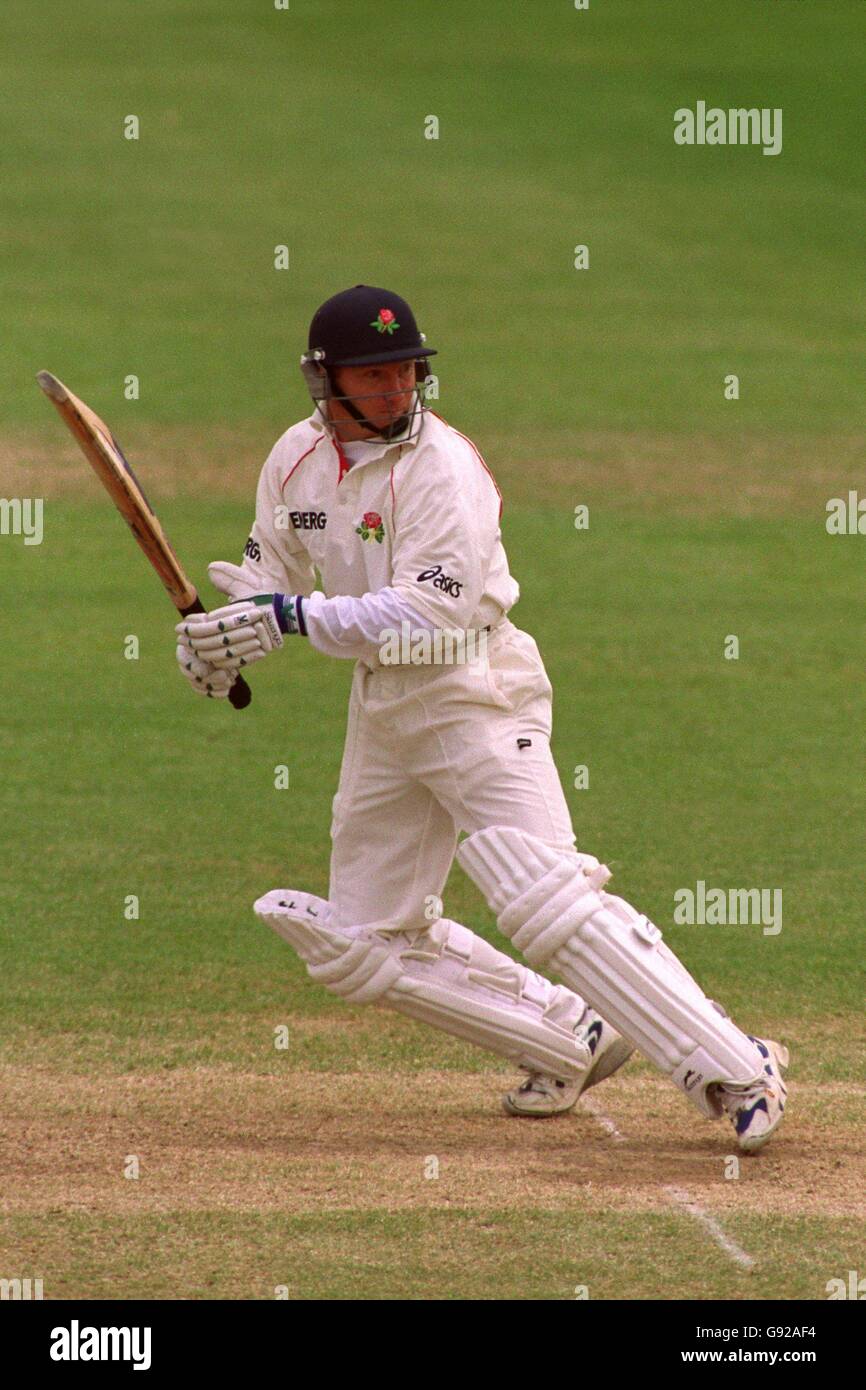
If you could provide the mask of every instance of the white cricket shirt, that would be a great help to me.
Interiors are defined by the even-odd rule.
[[[383,627],[398,626],[402,617],[418,615],[421,628],[472,629],[495,625],[519,598],[519,587],[510,574],[500,532],[501,497],[491,473],[472,442],[428,409],[414,438],[391,441],[363,441],[360,450],[350,445],[354,463],[331,437],[317,413],[287,430],[273,447],[259,478],[254,525],[245,549],[243,575],[232,596],[274,591],[307,596],[301,608],[311,642],[325,652],[379,664],[375,653]],[[314,592],[318,570],[323,593]]]

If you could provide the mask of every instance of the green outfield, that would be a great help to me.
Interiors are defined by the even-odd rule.
[[[863,300],[857,295],[864,21],[860,3],[736,0],[724,6],[608,0],[577,12],[569,1],[294,0],[285,12],[253,0],[82,0],[74,9],[9,0],[0,92],[0,224],[7,277],[0,351],[0,497],[44,499],[42,544],[0,533],[3,852],[0,864],[3,987],[0,1278],[42,1276],[48,1297],[335,1298],[589,1298],[824,1298],[828,1280],[866,1269],[863,907],[863,534],[829,536],[825,506],[864,483]],[[357,282],[391,285],[412,302],[437,356],[441,413],[477,441],[506,496],[502,535],[523,594],[512,618],[536,636],[555,688],[554,750],[582,846],[614,869],[613,888],[651,916],[702,985],[748,1027],[792,1049],[790,1114],[774,1143],[726,1178],[731,1131],[709,1125],[643,1063],[632,1063],[569,1117],[534,1125],[504,1118],[497,1097],[515,1075],[485,1055],[384,1011],[352,1009],[310,983],[298,959],[252,915],[253,899],[278,884],[327,892],[328,833],[351,669],[297,643],[250,673],[255,701],[245,713],[193,698],[175,672],[172,607],[33,378],[52,370],[112,424],[190,572],[201,580],[212,558],[240,559],[260,466],[277,434],[309,409],[296,364],[312,309],[331,292]],[[784,150],[676,146],[673,112],[701,101],[784,110]],[[782,890],[783,929],[676,924],[673,894],[697,884]],[[447,912],[494,940],[493,916],[458,869],[452,873]],[[732,1255],[673,1191],[714,1220],[744,1261]]]

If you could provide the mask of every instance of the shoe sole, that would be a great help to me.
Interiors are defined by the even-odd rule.
[[[610,1076],[626,1062],[635,1049],[625,1038],[620,1038],[606,1049],[597,1062],[588,1068],[581,1086],[574,1100],[568,1105],[544,1111],[540,1110],[527,1110],[520,1108],[511,1101],[510,1092],[502,1097],[503,1110],[509,1115],[521,1118],[549,1118],[570,1112],[584,1093]]]
[[[502,1098],[502,1106],[507,1115],[519,1118],[540,1119],[552,1118],[558,1115],[567,1113],[575,1106],[578,1096],[570,1105],[550,1110],[527,1110],[517,1107],[511,1102],[509,1094],[506,1093]]]
[[[633,1045],[621,1036],[617,1041],[607,1048],[595,1064],[588,1069],[585,1079],[581,1087],[578,1097],[616,1072],[629,1058],[635,1050]]]

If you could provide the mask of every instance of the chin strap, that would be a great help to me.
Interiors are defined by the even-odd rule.
[[[410,416],[406,414],[382,429],[378,428],[364,416],[346,401],[342,401],[345,407],[356,421],[371,433],[374,438],[380,438],[387,441],[402,435],[406,430],[410,422]],[[366,442],[362,440],[354,442]]]
[[[371,432],[375,436],[388,440],[394,438],[405,432],[410,422],[410,414],[405,414],[381,429],[375,426],[354,404],[351,397],[333,396],[333,399],[338,399],[343,406],[355,421]]]
[[[405,414],[381,429],[377,427],[354,405],[354,398],[337,394],[334,390],[334,380],[328,371],[328,383],[329,389],[328,398],[339,400],[343,407],[355,421],[369,431],[374,436],[387,441],[396,438],[406,431],[417,410],[417,405],[411,414]],[[418,397],[418,387],[416,381],[415,392]]]

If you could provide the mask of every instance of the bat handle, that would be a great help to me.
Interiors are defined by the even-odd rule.
[[[244,709],[252,702],[252,691],[243,677],[239,673],[228,694],[229,703],[237,710]],[[206,611],[200,600],[196,597],[195,601],[183,609],[178,609],[182,617],[194,613],[200,613]]]
[[[250,687],[242,676],[238,675],[234,683],[229,692],[228,697],[229,702],[234,708],[239,710],[245,708],[251,703],[252,695]]]

